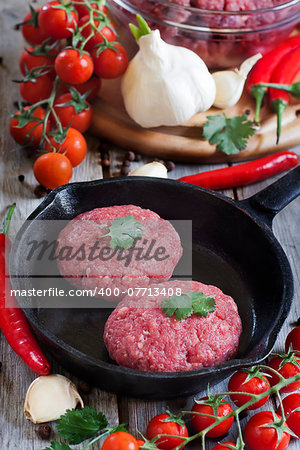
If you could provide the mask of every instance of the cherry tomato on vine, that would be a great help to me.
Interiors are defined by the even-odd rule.
[[[286,422],[288,427],[300,438],[300,393],[295,393],[285,397],[283,400],[283,406],[285,414],[287,417]],[[279,405],[277,412],[277,414],[281,415],[281,409]],[[295,410],[298,409],[298,411]]]
[[[89,39],[84,48],[90,52],[95,46],[104,42],[105,37],[109,42],[113,42],[116,38],[116,34],[112,23],[109,23],[109,25],[103,25],[100,21],[95,19],[94,21],[95,25],[99,31],[98,32],[94,31],[93,36]],[[90,24],[84,27],[81,32],[82,36],[86,38],[90,36],[92,32],[92,28]],[[88,15],[81,18],[78,26],[81,27],[85,25],[90,20]]]
[[[68,158],[64,155],[59,153],[52,152],[50,153],[46,153],[40,156],[35,162],[33,168],[34,173],[35,177],[40,184],[45,187],[49,189],[55,189],[55,188],[68,183],[72,176],[72,166]]]
[[[279,372],[283,377],[287,379],[292,377],[300,373],[300,354],[298,357],[292,353],[287,355],[277,356],[273,357],[269,362],[269,366]],[[292,383],[281,389],[281,393],[289,393],[294,391],[300,388],[300,380]],[[270,371],[270,376],[269,381],[272,387],[280,381],[278,376]]]
[[[235,448],[236,450],[236,444],[231,442],[225,442],[218,444],[211,449],[214,450],[230,450],[231,448]],[[232,447],[229,447],[230,446]]]
[[[28,47],[22,54],[20,58],[19,64],[20,66],[20,70],[23,75],[24,76],[34,68],[39,67],[49,66],[53,65],[53,72],[46,74],[52,78],[51,75],[55,75],[54,66],[55,57],[56,57],[58,53],[56,49],[50,49],[49,56],[41,54],[42,55],[37,55],[29,54],[35,51],[35,47]]]
[[[89,95],[87,96],[87,100],[90,101],[96,98],[100,90],[101,86],[101,79],[97,77],[91,77],[87,82],[73,86],[76,90],[82,94],[84,94],[88,91],[90,91]],[[61,83],[60,86],[63,92],[69,92],[70,86],[64,83]]]
[[[33,45],[38,45],[42,43],[48,37],[44,29],[40,28],[38,24],[38,16],[41,8],[33,9],[24,17],[23,21],[23,25],[21,25],[21,31],[25,40]]]
[[[267,391],[271,387],[269,382],[266,377],[254,370],[251,374],[251,370],[241,370],[234,373],[230,379],[228,386],[228,390],[234,392],[244,392],[252,394],[260,394]],[[240,394],[233,394],[229,396],[233,402],[239,407],[251,400],[251,396],[248,396]],[[268,401],[269,395],[247,408],[249,410],[257,409],[264,405]]]
[[[51,145],[48,142],[46,144],[46,152],[52,152],[51,144],[56,150],[57,152],[65,155],[70,161],[73,167],[77,166],[82,162],[86,155],[87,149],[87,145],[85,140],[82,134],[77,130],[73,128],[69,128],[65,139],[62,143],[58,143],[55,141],[53,136],[49,137]]]
[[[214,415],[214,406],[216,410],[218,417],[222,417],[226,416],[233,411],[231,405],[223,400],[219,399],[216,401],[207,397],[199,400],[204,403],[195,403],[192,409],[193,412],[211,415]],[[234,419],[233,417],[230,417],[217,425],[208,432],[206,434],[207,437],[217,438],[226,434],[232,426]],[[195,414],[191,416],[193,426],[197,432],[200,432],[215,422],[215,419],[199,414]]]
[[[285,351],[288,352],[291,346],[294,351],[299,351],[300,353],[300,326],[299,326],[295,328],[287,335],[287,337],[285,343]]]
[[[271,425],[274,421],[274,415],[277,422],[281,417],[269,411],[263,411],[256,414],[250,418],[246,425],[244,435],[245,433],[245,439],[247,444],[251,450],[284,450],[289,446],[290,436],[287,432],[283,432],[281,438],[276,429],[276,428]],[[270,424],[270,427],[265,425]]]
[[[126,70],[128,66],[128,55],[125,49],[119,44],[114,44],[113,47],[115,48],[107,48],[102,51],[97,55],[97,49],[92,50],[91,55],[93,59],[94,64],[94,68],[95,74],[102,78],[116,78],[122,75]]]
[[[72,85],[77,84],[85,83],[89,80],[93,73],[94,68],[92,59],[89,55],[85,53],[81,54],[78,50],[72,49],[65,49],[58,54],[55,61],[55,70],[58,76],[64,81]]]
[[[75,107],[71,104],[63,106],[65,104],[75,102],[71,93],[67,93],[62,95],[56,99],[54,105],[54,109],[57,115],[60,120],[63,127],[67,127],[71,123],[72,127],[79,131],[83,133],[90,127],[92,120],[92,109],[89,103],[86,101],[76,104],[80,107],[81,103],[83,103],[82,108],[85,108],[76,114]]]
[[[89,10],[86,5],[85,7],[84,0],[77,0],[75,5],[74,6],[77,11],[79,18],[89,14]],[[91,7],[104,13],[105,14],[107,14],[108,11],[106,6],[105,5],[101,5],[101,1],[96,2],[98,1],[90,3]]]
[[[106,438],[102,446],[102,450],[139,450],[139,446],[136,439],[130,434],[126,432],[120,431],[118,432],[112,433],[111,435]]]
[[[43,127],[42,123],[38,124],[38,121],[34,120],[34,118],[44,120],[45,116],[45,110],[38,106],[32,114],[33,119],[28,118],[29,122],[22,127],[18,127],[19,123],[18,118],[12,117],[10,123],[10,133],[16,142],[23,146],[27,145],[34,146],[38,146],[42,138]],[[18,111],[15,115],[17,116],[21,114],[21,117],[25,118],[24,117],[30,106],[24,108],[24,112]],[[46,129],[47,133],[50,129],[50,124],[48,122]]]
[[[157,436],[162,434],[166,434],[174,436],[188,437],[188,431],[183,421],[169,414],[161,414],[152,418],[147,427],[146,434],[147,439],[152,440]],[[182,439],[174,437],[161,437],[154,443],[158,448],[164,450],[172,450],[184,442]],[[181,447],[184,448],[184,446]]]
[[[66,5],[63,6],[61,2],[56,0],[46,3],[41,9],[39,16],[39,25],[45,32],[48,36],[56,40],[67,38],[73,35],[71,30],[76,28],[78,21],[78,15],[70,6]]]
[[[25,81],[20,84],[20,93],[24,100],[32,104],[37,102],[41,100],[47,99],[50,95],[53,87],[53,83],[49,76],[45,75],[41,75],[32,81]]]

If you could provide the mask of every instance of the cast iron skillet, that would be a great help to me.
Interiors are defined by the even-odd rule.
[[[249,199],[237,202],[217,193],[172,180],[137,177],[118,178],[65,185],[51,192],[29,218],[34,221],[49,219],[70,219],[83,212],[99,207],[132,203],[155,211],[165,219],[193,219],[193,276],[195,280],[216,285],[234,298],[238,305],[243,324],[243,330],[237,358],[217,366],[187,372],[171,373],[154,373],[137,371],[118,366],[109,358],[102,340],[103,327],[109,311],[105,310],[47,309],[32,309],[31,297],[27,299],[28,307],[24,311],[38,337],[56,360],[72,372],[105,390],[128,395],[149,398],[166,398],[193,394],[205,387],[209,383],[219,381],[234,369],[261,362],[271,351],[279,331],[290,309],[293,293],[293,282],[291,270],[285,253],[271,231],[273,217],[300,193],[300,166],[283,178]],[[22,242],[31,227],[27,222],[19,232],[13,245],[10,271],[16,275],[20,267],[30,263],[26,262],[22,253]],[[23,286],[30,287],[33,281],[18,277],[12,279],[13,287],[17,289]]]

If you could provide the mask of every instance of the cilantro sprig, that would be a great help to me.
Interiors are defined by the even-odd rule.
[[[109,236],[111,237],[110,242],[110,247],[114,249],[115,248],[120,247],[124,249],[128,249],[131,248],[135,240],[142,238],[144,225],[135,219],[133,215],[129,215],[131,216],[122,217],[114,219],[110,225],[108,233],[105,234],[99,237],[102,238]]]
[[[96,433],[104,429],[108,424],[107,418],[105,416],[102,412],[99,412],[93,408],[85,407],[80,410],[68,410],[61,418],[58,422],[57,428],[60,436],[64,438],[69,440],[70,444],[78,444],[89,438],[93,437]]]
[[[204,125],[203,130],[203,136],[208,140],[211,145],[217,145],[217,151],[225,153],[227,155],[236,154],[245,149],[247,145],[248,138],[255,134],[255,129],[252,121],[248,120],[248,116],[244,113],[243,115],[229,118],[224,115],[207,116],[207,121]]]
[[[161,303],[162,312],[163,311],[167,317],[171,317],[174,315],[177,320],[181,320],[191,316],[193,314],[200,317],[207,317],[209,313],[215,312],[216,308],[216,303],[214,298],[206,295],[202,292],[195,292],[190,292],[184,293],[179,296],[173,296],[168,298],[164,298]]]
[[[45,450],[71,450],[71,448],[68,444],[74,445],[79,444],[88,439],[92,439],[85,446],[82,450],[89,448],[91,445],[105,436],[120,431],[127,431],[124,424],[121,424],[114,427],[109,427],[107,418],[103,413],[98,411],[94,408],[89,407],[85,407],[80,410],[75,409],[67,410],[65,414],[61,416],[57,423],[57,429],[59,437],[68,441],[68,443],[62,442],[52,441],[51,446],[44,449]]]

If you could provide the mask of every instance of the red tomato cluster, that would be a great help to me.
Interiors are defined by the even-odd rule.
[[[63,2],[55,0],[47,3],[41,8],[35,9],[31,6],[21,25],[22,34],[30,45],[22,54],[20,60],[20,69],[24,78],[20,84],[20,94],[30,106],[23,108],[12,116],[10,124],[11,135],[19,144],[43,148],[46,153],[38,157],[34,165],[34,174],[39,183],[47,188],[52,189],[68,182],[72,175],[72,169],[83,161],[87,151],[87,144],[82,134],[90,127],[92,119],[92,109],[89,102],[96,97],[101,86],[101,78],[116,78],[124,73],[128,65],[128,56],[126,51],[116,40],[116,31],[108,16],[108,11],[102,0],[77,1]]]
[[[244,432],[244,439],[249,450],[284,450],[288,447],[292,433],[300,438],[300,393],[293,393],[283,399],[276,412],[264,410],[256,413],[247,421]],[[287,337],[285,345],[287,355],[279,355],[272,358],[266,370],[268,373],[264,374],[259,367],[239,370],[232,375],[229,381],[228,388],[231,400],[237,407],[245,406],[252,399],[251,395],[259,395],[265,393],[279,381],[272,370],[273,367],[285,378],[289,378],[300,372],[298,365],[297,351],[300,355],[300,326],[291,331]],[[209,393],[209,397],[205,397],[195,402],[190,415],[193,428],[198,433],[210,427],[206,434],[207,438],[219,438],[227,434],[234,422],[233,407],[220,396],[213,396]],[[175,416],[169,413],[160,414],[152,418],[148,424],[146,432],[147,442],[145,448],[155,448],[163,450],[172,450],[185,447],[187,443],[183,440],[189,436],[188,430],[182,419],[182,415]],[[115,432],[104,441],[102,450],[137,450],[144,447],[145,441],[135,438],[127,432]],[[227,440],[214,446],[213,450],[241,449],[241,444],[232,442]],[[254,410],[262,407],[269,400],[269,394],[262,398],[247,407],[246,410]],[[293,382],[280,392],[291,392],[299,389],[299,382]],[[217,417],[224,418],[221,422],[214,425]],[[282,407],[287,420],[282,420]]]

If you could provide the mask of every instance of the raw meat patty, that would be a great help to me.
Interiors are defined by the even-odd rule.
[[[147,240],[148,244],[145,247],[145,252],[152,240],[155,240],[154,250],[160,247],[164,247],[169,257],[163,261],[155,259],[145,260],[138,260],[134,255],[127,267],[124,259],[118,260],[117,255],[111,259],[99,258],[90,259],[86,254],[84,260],[62,258],[58,257],[58,266],[61,274],[65,277],[74,285],[79,288],[97,290],[96,296],[104,296],[98,290],[110,288],[120,290],[119,294],[111,295],[106,299],[111,300],[123,297],[127,294],[127,289],[142,286],[147,286],[151,283],[165,281],[169,279],[182,254],[182,248],[179,236],[170,222],[159,217],[155,212],[132,205],[122,205],[95,209],[77,216],[59,233],[57,256],[63,247],[72,247],[75,253],[83,244],[86,250],[90,248],[98,241],[101,248],[106,247],[110,251],[110,237],[99,238],[107,232],[114,219],[133,215],[136,220],[143,224],[142,239],[137,241],[137,247],[142,247],[142,243]],[[130,255],[130,250],[123,250],[123,256]],[[100,255],[100,251],[95,253]]]
[[[242,326],[236,303],[230,296],[225,295],[219,288],[192,281],[171,281],[160,285],[159,288],[181,288],[182,292],[200,291],[207,295],[214,296],[216,303],[216,310],[205,318],[193,315],[179,322],[173,315],[171,318],[166,316],[159,306],[164,296],[136,298],[127,297],[121,302],[109,317],[106,323],[104,333],[104,341],[110,355],[119,365],[142,371],[163,372],[172,372],[192,370],[219,364],[235,356],[237,352]]]

